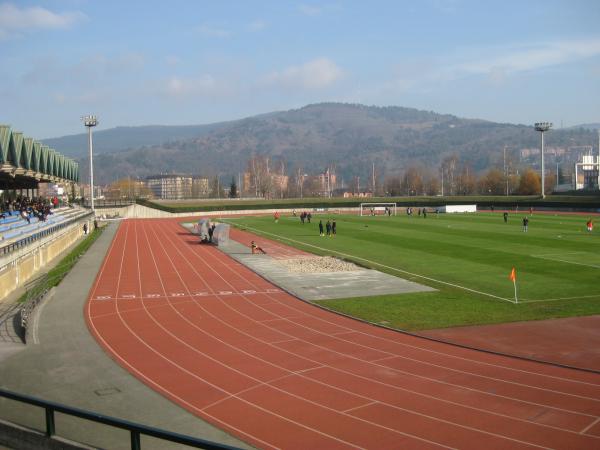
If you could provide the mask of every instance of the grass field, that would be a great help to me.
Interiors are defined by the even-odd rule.
[[[320,302],[326,307],[374,322],[409,330],[416,330],[455,326],[600,314],[600,232],[588,233],[585,228],[586,216],[533,214],[530,218],[528,233],[522,231],[522,214],[510,214],[508,223],[504,224],[501,213],[484,213],[451,215],[430,213],[426,219],[418,216],[366,217],[343,215],[336,216],[338,232],[335,238],[319,237],[317,225],[320,218],[327,220],[329,216],[314,216],[311,224],[302,225],[297,217],[283,216],[277,225],[270,216],[229,219],[232,224],[317,254],[338,256],[400,277],[436,288],[437,292],[332,300]],[[514,304],[514,287],[508,277],[512,267],[516,267],[518,304]]]

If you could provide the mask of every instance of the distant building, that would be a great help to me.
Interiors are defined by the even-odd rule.
[[[370,198],[374,197],[372,192],[361,192],[355,193],[347,191],[343,193],[343,197],[346,198]]]
[[[192,197],[192,177],[188,175],[176,174],[160,174],[147,177],[146,180],[146,184],[153,194],[155,198],[162,199],[172,200],[188,198]]]
[[[596,190],[599,188],[598,184],[600,157],[589,154],[581,156],[580,162],[575,163],[575,189],[578,190],[582,189],[591,190]]]
[[[245,196],[253,196],[260,197],[264,195],[267,198],[278,197],[282,196],[287,192],[289,183],[289,176],[275,173],[266,174],[262,174],[262,179],[258,179],[249,172],[244,172],[242,180],[244,186],[238,186],[239,192],[243,192]]]
[[[316,176],[317,183],[318,189],[317,195],[324,197],[330,197],[332,192],[336,189],[336,185],[337,179],[336,174],[328,168],[323,172]]]
[[[288,187],[289,177],[286,175],[271,174],[272,181],[273,195],[275,196],[279,196],[283,197],[283,194],[287,192]]]
[[[192,198],[207,198],[210,192],[209,187],[209,179],[205,177],[192,177]]]

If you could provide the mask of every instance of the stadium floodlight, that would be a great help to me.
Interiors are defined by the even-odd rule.
[[[90,173],[90,202],[92,211],[95,215],[94,200],[94,193],[93,170],[93,156],[92,133],[92,128],[98,125],[98,121],[96,115],[88,115],[81,118],[88,130],[89,157]]]
[[[534,125],[536,131],[541,132],[541,184],[542,198],[545,199],[545,182],[544,161],[544,132],[548,131],[552,127],[552,123],[548,122],[539,122]]]

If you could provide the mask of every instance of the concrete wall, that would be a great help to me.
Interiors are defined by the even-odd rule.
[[[283,213],[291,213],[295,209],[298,215],[305,209],[300,208],[274,209],[223,211],[210,211],[194,212],[172,213],[159,210],[136,204],[120,208],[104,208],[96,210],[97,216],[103,216],[110,217],[117,216],[123,218],[163,218],[186,217],[205,217],[262,214],[272,214],[276,211]],[[329,209],[329,213],[337,213],[341,212],[348,213],[357,212],[360,208],[333,208]],[[307,208],[306,210],[315,213],[312,209]]]
[[[0,260],[0,299],[4,298],[16,289],[22,286],[37,275],[41,269],[60,255],[74,243],[83,235],[83,220],[63,229],[40,240],[34,242],[27,246],[14,251]]]

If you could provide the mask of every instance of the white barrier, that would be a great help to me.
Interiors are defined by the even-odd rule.
[[[474,205],[446,205],[438,208],[439,212],[446,213],[464,213],[477,212],[476,205],[472,204]]]

